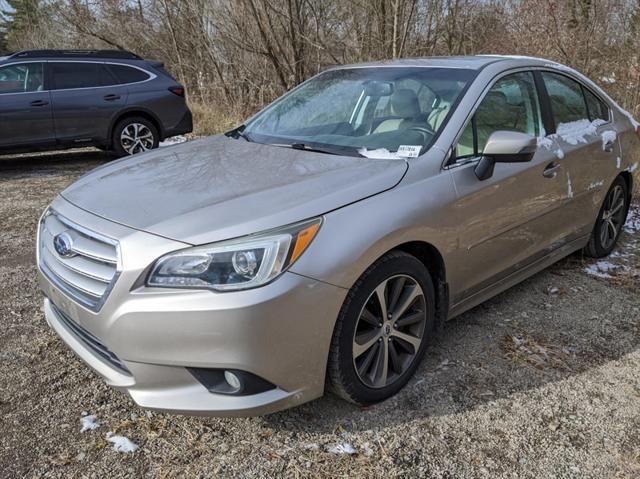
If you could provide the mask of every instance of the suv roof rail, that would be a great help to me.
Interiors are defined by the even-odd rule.
[[[123,50],[27,50],[13,53],[9,58],[31,58],[54,57],[71,57],[94,58],[112,58],[123,59],[142,60],[141,57],[129,51]]]

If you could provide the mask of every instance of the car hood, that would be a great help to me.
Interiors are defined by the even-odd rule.
[[[405,160],[384,160],[338,156],[247,142],[243,140],[216,136],[146,153],[107,164],[87,174],[60,193],[67,201],[98,216],[137,229],[192,244],[202,244],[259,232],[322,214],[394,187],[403,178],[408,166]]]

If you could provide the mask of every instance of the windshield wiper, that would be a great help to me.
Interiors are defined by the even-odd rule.
[[[328,154],[341,156],[345,156],[345,153],[340,152],[335,150],[325,149],[323,148],[313,147],[303,143],[294,143],[290,144],[291,148],[301,150]],[[362,156],[354,149],[350,148],[344,148],[351,153],[355,152],[358,156]]]
[[[252,141],[246,133],[244,133],[246,126],[247,125],[243,124],[225,133],[225,136],[230,137],[235,139],[242,138],[248,142],[252,142]]]

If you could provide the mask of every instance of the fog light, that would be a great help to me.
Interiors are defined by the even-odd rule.
[[[225,381],[235,390],[239,390],[241,387],[241,382],[237,375],[232,372],[228,371],[225,371],[224,374]]]

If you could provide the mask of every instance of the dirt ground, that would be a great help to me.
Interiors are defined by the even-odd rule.
[[[72,353],[45,324],[35,277],[34,242],[37,219],[45,207],[66,184],[109,159],[97,150],[0,158],[0,415],[0,478],[36,477],[95,478],[118,477],[522,477],[539,478],[562,477],[640,477],[640,209],[636,203],[619,251],[609,262],[599,263],[576,254],[447,324],[410,384],[395,398],[363,410],[329,395],[298,408],[264,417],[245,419],[194,418],[141,411],[126,395],[110,389]],[[109,431],[128,438],[140,447],[133,453],[117,452],[107,438]],[[96,415],[99,428],[80,433],[82,414]]]

